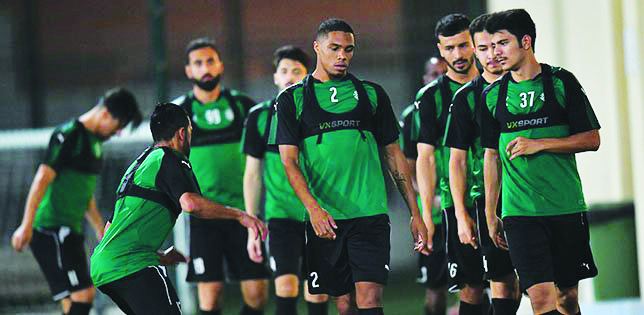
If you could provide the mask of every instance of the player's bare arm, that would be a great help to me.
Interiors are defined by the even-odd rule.
[[[256,216],[260,199],[263,183],[262,176],[262,160],[249,155],[247,155],[243,181],[243,189],[245,209],[248,214],[252,216]],[[263,259],[262,254],[262,246],[259,238],[255,238],[249,237],[247,243],[247,249],[250,259],[257,263],[261,263]],[[249,236],[251,232],[249,229]]]
[[[411,231],[415,244],[414,249],[428,256],[432,249],[432,241],[431,236],[433,236],[434,228],[432,221],[428,224],[430,228],[426,227],[422,220],[416,199],[416,194],[413,188],[411,177],[407,161],[400,149],[398,142],[394,142],[384,147],[382,151],[389,171],[398,189],[406,203],[410,211],[411,219]]]
[[[235,219],[247,228],[252,229],[254,238],[258,238],[261,237],[264,241],[267,236],[267,229],[264,223],[254,216],[252,216],[238,209],[233,208],[214,203],[204,198],[198,193],[187,192],[182,194],[179,200],[182,210],[186,212],[201,218],[212,219]]]
[[[12,246],[16,251],[20,252],[30,243],[32,235],[32,227],[36,212],[41,201],[50,183],[54,180],[56,173],[54,169],[45,164],[41,164],[38,169],[35,176],[29,191],[21,224],[12,236]]]
[[[476,237],[478,234],[476,224],[467,212],[465,204],[467,169],[467,151],[456,148],[451,148],[450,151],[449,172],[450,190],[453,198],[460,242],[464,244],[469,244],[475,248],[478,248],[478,243]]]
[[[423,143],[418,143],[417,145],[418,157],[416,163],[416,177],[422,208],[427,210],[423,211],[422,217],[426,227],[429,229],[433,227],[432,214],[436,184],[436,163],[434,153],[434,147],[435,146]],[[432,240],[433,232],[427,239]]]
[[[91,225],[95,232],[98,240],[102,238],[106,229],[105,227],[105,223],[97,207],[95,197],[91,198],[85,217]]]
[[[518,137],[512,140],[506,147],[506,152],[510,157],[511,160],[519,156],[534,154],[541,151],[556,153],[575,153],[589,151],[597,151],[600,145],[600,138],[599,131],[596,129],[561,138],[528,139],[523,137]]]
[[[496,212],[501,184],[501,162],[498,150],[486,148],[484,155],[484,175],[485,197],[485,212],[489,235],[497,247],[507,250],[508,249],[503,232],[502,222],[497,216]]]
[[[335,239],[336,235],[333,230],[338,228],[331,215],[319,205],[310,192],[307,184],[299,164],[299,150],[297,146],[293,145],[279,145],[280,156],[286,172],[288,179],[296,194],[307,210],[309,214],[311,223],[316,235],[322,238]]]

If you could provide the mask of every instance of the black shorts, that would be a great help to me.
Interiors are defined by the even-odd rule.
[[[591,251],[587,216],[585,212],[563,215],[531,217],[527,216],[508,216],[503,219],[504,228],[512,260],[519,276],[521,291],[526,290],[536,284],[548,282],[554,282],[559,288],[569,288],[577,285],[579,280],[596,276],[598,272]]]
[[[442,223],[435,225],[435,232],[433,236],[433,252],[428,256],[419,253],[418,256],[419,276],[418,274],[417,282],[426,287],[432,289],[437,289],[445,287],[447,284],[447,257],[445,247],[444,227]]]
[[[217,282],[226,280],[233,281],[239,281],[261,279],[269,278],[269,273],[264,263],[255,263],[248,257],[247,242],[248,233],[247,229],[235,220],[207,220],[190,217],[190,256],[191,260],[188,266],[187,282]],[[224,272],[224,260],[225,266],[227,272]]]
[[[485,211],[485,202],[484,198],[479,198],[476,200],[477,214],[477,224],[479,233],[478,238],[481,249],[482,259],[485,276],[485,280],[489,280],[493,281],[509,274],[514,274],[514,268],[511,260],[509,251],[498,248],[489,236]]]
[[[310,294],[328,294],[332,296],[339,296],[347,294],[354,290],[356,282],[371,282],[386,285],[390,268],[390,222],[387,214],[341,220],[335,220],[337,227],[335,240],[324,239],[317,237],[309,221],[306,225],[306,247],[308,278],[308,286]]]
[[[303,259],[305,244],[305,222],[289,219],[274,218],[269,220],[268,225],[269,232],[268,243],[269,265],[273,272],[273,276],[277,277],[288,274],[294,274],[300,276],[304,274]]]
[[[42,271],[47,281],[54,300],[57,301],[67,297],[73,292],[79,291],[93,286],[89,272],[88,264],[83,235],[74,233],[69,227],[57,227],[55,228],[37,228],[33,230],[33,235],[30,245],[32,252]]]
[[[128,276],[100,286],[97,288],[102,292],[111,298],[120,309],[127,315],[149,314],[172,315],[181,314],[181,305],[175,290],[167,274],[165,267],[161,266],[150,266]]]
[[[475,287],[484,285],[484,270],[480,246],[477,250],[469,244],[462,244],[459,239],[457,221],[454,207],[449,207],[443,210],[446,233],[446,248],[448,263],[447,262],[448,278],[448,291],[453,293],[458,291],[466,285]],[[476,208],[467,208],[468,213],[472,219],[476,219]]]

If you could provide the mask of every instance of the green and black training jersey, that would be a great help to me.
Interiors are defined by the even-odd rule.
[[[57,174],[48,187],[38,207],[33,225],[34,228],[47,228],[63,226],[70,227],[74,232],[82,234],[83,219],[95,190],[97,178],[102,168],[103,158],[101,147],[101,141],[91,132],[87,130],[81,122],[76,119],[56,127],[51,137],[45,159],[43,163],[51,167]]]
[[[194,171],[205,197],[216,203],[237,208],[244,209],[243,190],[243,176],[245,164],[245,157],[241,151],[241,143],[243,131],[243,125],[249,111],[255,104],[253,100],[237,91],[228,89],[222,88],[219,98],[215,102],[202,103],[194,97],[192,92],[173,101],[184,108],[191,118],[193,129],[190,158]]]
[[[467,151],[467,162],[466,189],[469,189],[469,194],[465,196],[466,204],[468,204],[480,197],[484,198],[483,171],[484,148],[480,144],[480,126],[478,117],[482,101],[481,96],[484,89],[489,85],[483,77],[480,76],[466,84],[456,92],[449,110],[448,120],[443,142],[443,147],[454,148]]]
[[[403,110],[399,123],[401,131],[400,134],[400,143],[401,149],[407,159],[416,160],[418,155],[417,150],[418,128],[413,128],[414,124],[418,125],[418,122],[414,123],[414,120],[419,120],[418,111],[415,104],[411,104]],[[442,224],[442,212],[440,208],[432,208],[432,220],[434,224]],[[420,210],[423,211],[420,197],[417,198],[418,205]],[[440,194],[440,190],[438,188],[436,193]]]
[[[300,221],[304,221],[306,210],[300,200],[296,195],[288,180],[284,167],[282,164],[277,145],[268,145],[267,141],[270,131],[270,127],[274,114],[274,108],[275,100],[269,100],[259,104],[252,108],[246,121],[243,139],[243,153],[247,154],[258,159],[263,159],[263,165],[262,176],[266,191],[265,200],[265,219],[269,220],[272,218],[291,219]]]
[[[114,215],[104,236],[95,249],[91,259],[91,277],[96,287],[122,278],[147,267],[159,264],[159,257],[156,253],[172,229],[178,216],[181,212],[180,197],[185,193],[201,193],[190,163],[182,153],[167,147],[157,147],[146,150],[127,170],[119,186],[119,197],[115,205]],[[152,191],[147,193],[137,194],[134,188]]]
[[[303,82],[290,87],[281,92],[277,101],[277,111],[276,144],[286,144],[298,146],[300,154],[300,165],[307,180],[311,192],[322,208],[326,210],[336,219],[346,219],[376,215],[388,212],[386,192],[379,155],[379,148],[396,142],[399,134],[398,126],[389,98],[383,88],[374,83],[359,80],[349,73],[344,79],[321,82],[309,75]]]
[[[452,80],[447,75],[443,75],[438,78],[419,90],[416,97],[416,105],[419,109],[419,125],[418,142],[432,145],[435,149],[436,173],[438,179],[438,185],[441,191],[441,207],[444,209],[453,206],[453,200],[450,192],[449,175],[449,161],[450,155],[449,148],[442,145],[448,117],[449,109],[454,93],[464,85]],[[472,206],[471,201],[466,200],[466,206]]]
[[[575,154],[542,152],[530,155],[518,157],[510,161],[505,149],[508,143],[519,136],[531,139],[550,138],[560,138],[600,128],[598,120],[582,87],[572,73],[563,69],[542,64],[541,73],[531,80],[515,82],[509,72],[488,87],[482,94],[487,106],[482,106],[481,117],[481,128],[482,146],[499,150],[503,168],[502,175],[502,216],[545,216],[575,213],[587,210],[576,165]]]

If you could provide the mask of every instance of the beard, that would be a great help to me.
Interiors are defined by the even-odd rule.
[[[448,62],[447,64],[449,67],[450,68],[457,73],[462,74],[468,73],[473,64],[472,60],[463,59],[459,59],[459,60],[454,61],[454,64]],[[467,66],[465,67],[460,69],[458,68],[454,65],[457,61],[464,61],[468,62]]]
[[[185,158],[189,158],[190,154],[190,141],[184,141],[181,151],[187,157]]]
[[[193,83],[195,84],[201,89],[209,92],[213,90],[219,85],[221,78],[221,74],[220,74],[215,77],[211,79],[207,80],[204,80],[192,79]]]

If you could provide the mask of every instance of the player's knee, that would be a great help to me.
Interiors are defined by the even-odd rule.
[[[371,291],[360,292],[356,291],[356,303],[359,308],[367,308],[382,307],[382,295],[377,292],[369,290]]]
[[[578,291],[576,289],[560,290],[557,297],[557,308],[566,311],[566,313],[574,314],[578,312],[579,308],[578,301]]]
[[[224,284],[219,282],[207,283],[197,283],[198,292],[199,308],[202,310],[208,311],[221,309],[223,306],[223,292]]]
[[[290,275],[281,275],[275,279],[275,285],[276,295],[280,297],[297,297],[299,292],[299,281],[297,276],[288,274]]]
[[[425,307],[429,312],[431,314],[444,314],[446,309],[447,301],[447,288],[431,289],[429,287],[426,291],[425,300]]]
[[[467,285],[461,289],[460,294],[460,300],[467,303],[474,305],[481,304],[483,300],[484,290],[482,286],[471,286]]]
[[[305,295],[305,299],[307,302],[316,303],[323,303],[328,301],[328,295],[324,294],[310,294],[306,293]]]
[[[70,297],[72,302],[91,303],[89,304],[93,303],[95,297],[96,291],[96,290],[93,286],[79,291],[73,292],[71,293]]]
[[[247,305],[255,309],[263,309],[267,302],[268,298],[268,280],[249,280],[245,281],[242,281],[242,293],[244,301]]]
[[[334,299],[335,301],[336,307],[336,311],[337,309],[339,315],[352,315],[357,313],[357,308],[353,302],[350,294],[340,296]]]
[[[534,285],[528,289],[528,294],[530,297],[532,307],[535,312],[546,311],[552,310],[556,305],[556,300],[557,300],[553,283],[542,283],[540,284]]]

